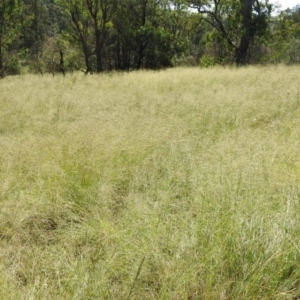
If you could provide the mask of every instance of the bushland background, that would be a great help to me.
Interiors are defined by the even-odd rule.
[[[300,62],[300,10],[299,6],[284,11],[265,0],[228,0],[204,1],[182,0],[171,1],[166,0],[22,0],[12,0],[0,2],[0,76],[13,74],[71,72],[80,70],[86,73],[92,73],[115,70],[157,69],[175,66],[204,66],[238,64],[296,64]]]

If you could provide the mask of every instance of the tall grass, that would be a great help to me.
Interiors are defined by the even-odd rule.
[[[249,67],[238,69],[185,69],[92,76],[76,74],[59,77],[30,75],[4,78],[0,82],[0,299],[220,299],[300,299],[300,77],[299,68],[276,67],[262,68]]]

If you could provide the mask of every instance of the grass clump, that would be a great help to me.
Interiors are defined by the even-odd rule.
[[[65,77],[33,76],[7,77],[0,82],[0,173],[0,298],[7,299],[267,299],[297,299],[300,294],[300,248],[299,231],[300,199],[299,129],[300,97],[298,68],[277,67],[255,68],[250,67],[237,69],[215,68],[205,69],[179,69],[160,72],[143,72],[93,76],[69,75]]]

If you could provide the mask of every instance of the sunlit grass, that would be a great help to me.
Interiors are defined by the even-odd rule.
[[[228,299],[299,299],[300,294],[300,86],[299,68],[276,67],[260,68],[248,68],[178,69],[159,72],[140,72],[86,76],[79,74],[70,74],[65,77],[35,76],[7,77],[0,82],[0,299]]]

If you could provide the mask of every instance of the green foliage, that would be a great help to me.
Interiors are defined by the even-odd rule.
[[[19,45],[16,42],[20,35],[20,18],[22,10],[22,2],[19,0],[11,0],[7,1],[1,1],[0,4],[0,77],[3,77],[4,75],[13,74],[17,71],[17,63],[15,59],[10,59],[10,52],[14,53],[15,51],[13,48],[11,52],[11,45]]]
[[[212,67],[216,65],[216,63],[213,57],[208,55],[204,55],[200,58],[199,65],[199,66],[205,68]]]
[[[193,8],[197,8],[198,12],[204,16],[204,20],[210,24],[223,38],[229,46],[231,54],[237,64],[242,65],[249,62],[249,57],[248,52],[251,45],[255,39],[260,38],[267,34],[268,30],[269,21],[271,17],[272,7],[267,1],[234,0],[222,1],[213,1],[199,2],[190,0],[190,6]]]
[[[5,74],[8,75],[16,75],[21,74],[22,67],[21,66],[21,61],[22,59],[19,54],[12,53],[8,56],[7,57],[5,63]]]
[[[61,71],[60,52],[64,52],[64,67],[66,71],[80,70],[90,73],[114,70],[157,69],[181,65],[197,65],[199,61],[203,65],[211,65],[207,57],[213,58],[214,63],[223,65],[235,63],[278,63],[282,62],[290,64],[298,63],[299,59],[297,53],[299,47],[300,29],[299,7],[287,10],[275,16],[271,15],[274,5],[265,0],[254,1],[244,0],[235,0],[217,1],[214,7],[214,1],[172,0],[149,0],[145,1],[133,0],[44,0],[23,1],[19,0],[9,0],[0,3],[0,76],[28,71],[36,73],[57,72]]]
[[[300,24],[294,21],[292,17],[285,12],[282,12],[279,16],[275,17],[274,20],[273,25],[270,31],[271,38],[267,42],[268,51],[263,59],[272,63],[297,63],[297,41],[299,37],[297,33],[300,27]]]
[[[286,53],[287,53],[288,63],[291,64],[299,64],[300,62],[300,39],[292,39],[288,45]]]

